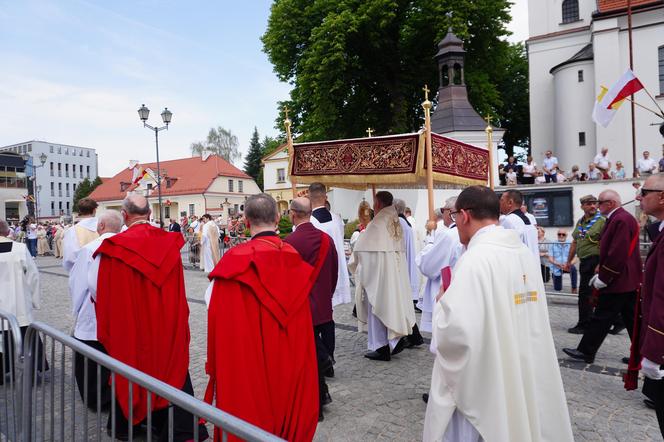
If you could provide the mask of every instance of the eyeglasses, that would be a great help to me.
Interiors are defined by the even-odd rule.
[[[599,200],[597,201],[598,205],[599,205],[610,202],[612,200]]]
[[[641,188],[640,193],[641,197],[645,197],[646,196],[650,193],[655,193],[664,192],[664,190],[654,189],[649,189]]]
[[[558,237],[564,237],[568,235],[565,233],[558,233]]]
[[[456,222],[457,214],[458,214],[463,210],[467,211],[471,211],[475,209],[472,208],[463,208],[465,209],[461,209],[454,211],[450,211],[450,216],[453,222]]]

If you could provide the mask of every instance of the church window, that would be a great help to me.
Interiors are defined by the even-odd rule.
[[[460,64],[456,63],[454,65],[453,84],[457,85],[461,85],[462,83],[462,79],[461,68]]]
[[[659,77],[659,86],[660,94],[664,94],[664,46],[660,46],[658,49],[658,55]]]
[[[562,3],[562,24],[574,22],[579,20],[579,11],[578,0],[564,0]]]
[[[444,64],[441,68],[441,77],[440,82],[442,86],[448,86],[449,84],[449,73],[448,66]]]
[[[578,82],[583,82],[584,80],[584,72],[583,70],[579,70],[578,73]]]
[[[586,136],[585,132],[579,132],[578,135],[579,142],[579,146],[585,146],[586,144]]]

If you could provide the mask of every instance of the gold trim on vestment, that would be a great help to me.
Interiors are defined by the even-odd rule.
[[[611,269],[605,265],[601,265],[603,266],[601,267],[612,273],[616,275],[618,275],[621,273]]]
[[[659,334],[664,336],[664,332],[661,331],[656,329],[649,325],[648,324],[648,329],[649,329]]]

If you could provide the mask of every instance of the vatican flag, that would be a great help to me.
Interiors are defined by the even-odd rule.
[[[599,95],[598,95],[593,109],[592,116],[593,121],[598,124],[606,128],[612,120],[617,110],[613,108],[608,108],[607,106],[612,100],[607,97],[609,90],[605,87],[601,85],[601,90]]]
[[[606,127],[610,124],[615,114],[626,98],[630,95],[642,89],[643,85],[629,68],[614,85],[609,89],[601,85],[601,90],[596,100],[592,115],[593,121],[601,126]]]

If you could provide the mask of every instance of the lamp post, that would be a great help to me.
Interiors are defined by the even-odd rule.
[[[37,174],[36,169],[40,168],[44,166],[47,160],[47,155],[42,152],[39,156],[39,160],[42,165],[36,166],[32,163],[33,173],[33,191],[35,198],[35,216],[37,223],[39,220],[39,204],[38,206],[39,193],[42,187],[37,185]]]
[[[159,205],[159,217],[160,227],[163,228],[163,211],[162,206],[161,183],[161,174],[159,158],[158,137],[159,132],[165,129],[167,130],[172,118],[172,112],[165,108],[161,115],[163,121],[165,125],[161,127],[154,127],[146,123],[147,122],[150,110],[143,104],[138,110],[139,118],[144,123],[144,127],[154,131],[155,135],[157,169],[158,207]]]

